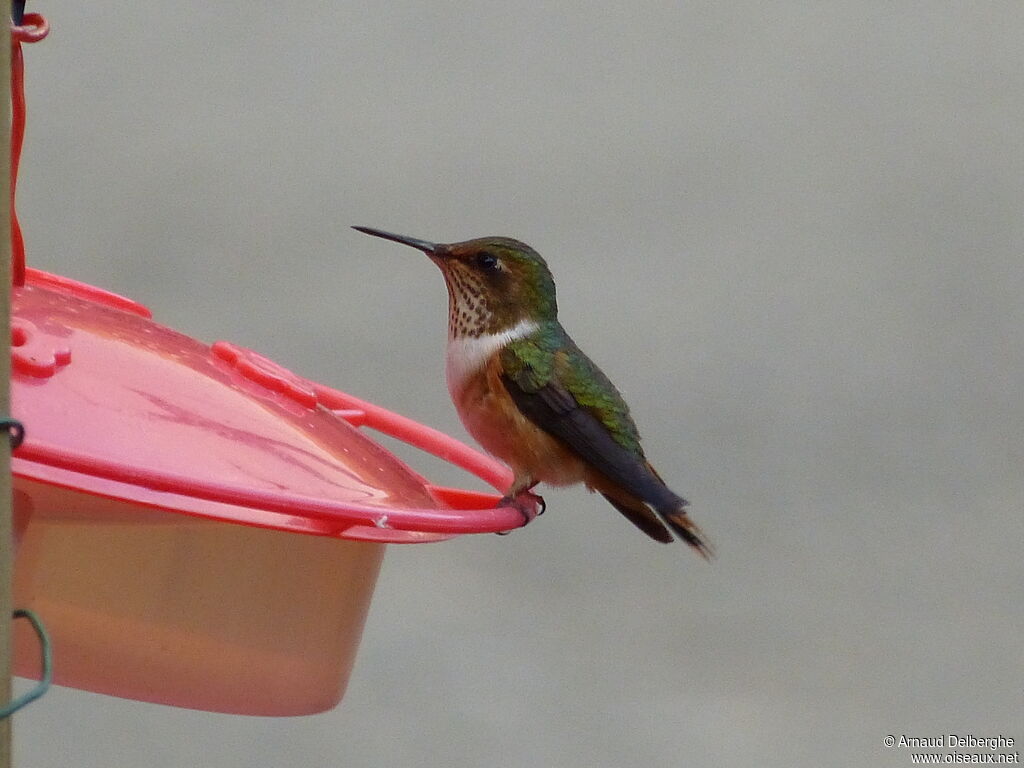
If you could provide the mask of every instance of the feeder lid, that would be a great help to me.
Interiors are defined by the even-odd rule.
[[[26,283],[12,290],[12,412],[26,427],[26,440],[13,456],[14,477],[66,489],[71,511],[75,493],[133,502],[142,514],[174,512],[287,531],[386,542],[430,541],[460,533],[504,530],[524,524],[519,511],[495,507],[494,495],[436,487],[356,428],[364,422],[382,429],[367,414],[387,414],[391,424],[407,430],[413,422],[302,378],[250,350],[225,342],[207,345],[153,321],[150,312],[140,304],[81,283],[29,269]],[[506,470],[462,445],[427,428],[415,425],[436,449],[500,487],[509,481]]]

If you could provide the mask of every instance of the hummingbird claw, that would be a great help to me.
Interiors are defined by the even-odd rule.
[[[528,494],[534,501],[538,505],[539,509],[537,513],[538,517],[544,514],[547,506],[544,497],[538,494],[532,492],[528,492]]]
[[[519,512],[523,519],[523,525],[527,524],[535,517],[543,514],[546,509],[546,503],[540,495],[533,493],[529,491],[525,491],[515,496],[506,495],[500,499],[496,506],[499,507],[509,507],[513,508]],[[500,535],[505,535],[511,531],[503,531]],[[533,512],[538,506],[540,511]]]

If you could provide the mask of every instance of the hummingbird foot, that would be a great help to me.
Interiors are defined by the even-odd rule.
[[[546,503],[543,497],[528,490],[521,492],[515,496],[507,495],[501,498],[496,506],[513,508],[520,513],[523,519],[523,526],[546,511]]]

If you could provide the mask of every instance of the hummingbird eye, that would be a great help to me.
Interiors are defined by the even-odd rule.
[[[500,263],[498,258],[489,253],[484,252],[478,254],[475,258],[475,264],[487,273],[497,273],[500,269]]]

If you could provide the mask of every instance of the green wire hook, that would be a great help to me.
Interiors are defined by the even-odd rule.
[[[51,641],[47,631],[39,618],[33,611],[26,609],[18,609],[13,612],[13,618],[26,618],[31,624],[39,639],[41,651],[42,674],[39,683],[32,689],[11,701],[5,706],[0,709],[0,719],[6,719],[16,712],[42,696],[49,688],[52,682],[53,670]]]

